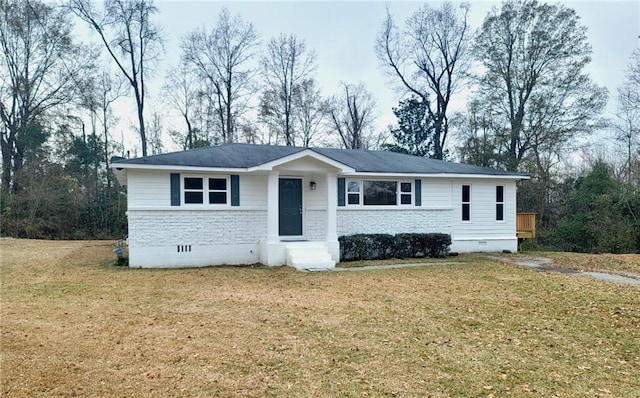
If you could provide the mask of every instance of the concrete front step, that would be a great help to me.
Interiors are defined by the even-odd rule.
[[[332,260],[327,248],[323,242],[293,242],[287,244],[287,265],[295,268],[298,270],[318,270],[333,269],[335,266],[335,261]]]

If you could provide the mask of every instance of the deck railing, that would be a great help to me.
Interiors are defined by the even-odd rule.
[[[517,234],[517,238],[522,239],[530,239],[535,238],[536,234],[536,213],[517,213],[516,226]]]

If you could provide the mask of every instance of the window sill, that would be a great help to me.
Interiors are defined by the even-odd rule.
[[[389,211],[387,210],[398,211],[416,210],[420,211],[450,211],[454,209],[451,207],[430,207],[424,206],[406,205],[384,206],[355,206],[339,206],[337,210],[344,211]]]
[[[267,206],[230,206],[226,205],[222,206],[184,205],[179,206],[134,206],[127,209],[129,211],[204,211],[202,212],[211,211],[267,211]]]

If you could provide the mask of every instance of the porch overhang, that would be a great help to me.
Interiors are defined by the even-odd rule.
[[[318,153],[310,149],[306,149],[306,150],[289,155],[254,167],[247,168],[247,172],[262,171],[272,171],[289,163],[306,158],[314,159],[336,170],[337,172],[342,174],[355,173],[355,169]]]

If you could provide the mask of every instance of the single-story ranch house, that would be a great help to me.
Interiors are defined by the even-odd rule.
[[[111,165],[120,183],[128,187],[128,229],[129,263],[131,267],[191,267],[226,264],[246,264],[259,262],[271,266],[288,264],[299,269],[330,268],[340,259],[338,236],[365,233],[423,233],[436,232],[450,234],[452,239],[451,250],[459,252],[517,250],[516,223],[516,181],[529,177],[522,174],[390,152],[239,144],[224,145],[130,159],[113,159]]]

